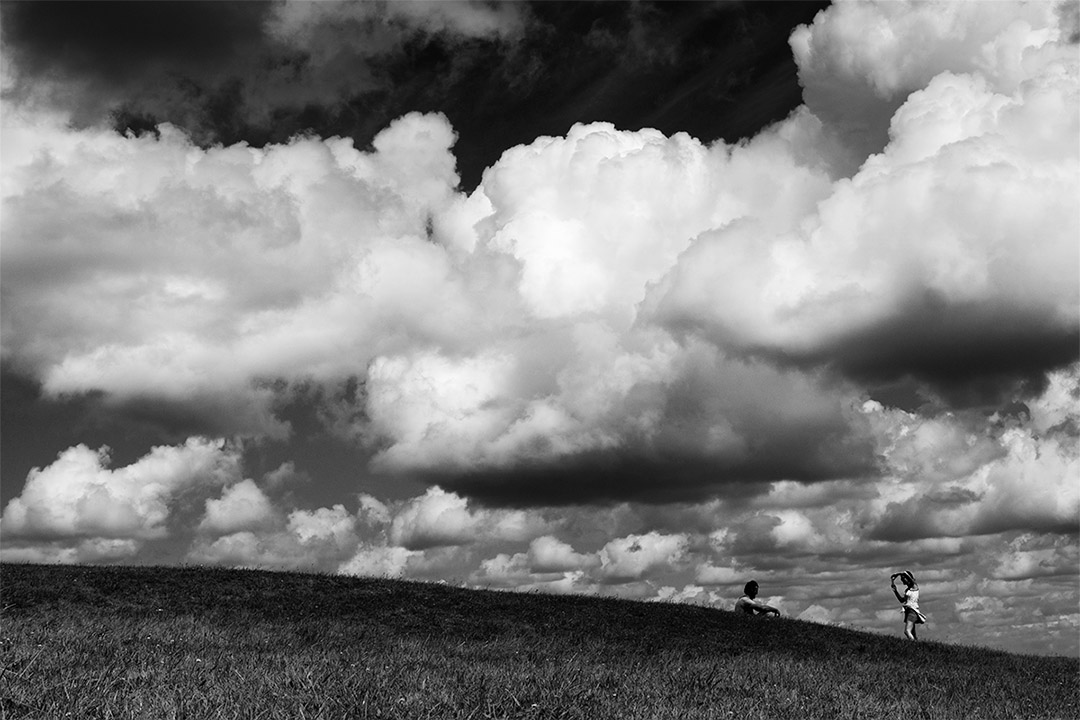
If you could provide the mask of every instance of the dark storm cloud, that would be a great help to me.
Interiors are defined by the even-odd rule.
[[[264,2],[223,3],[217,2],[14,2],[2,4],[4,49],[19,72],[9,96],[16,99],[43,99],[71,111],[74,122],[85,124],[99,122],[113,113],[122,119],[143,116],[155,121],[172,121],[209,138],[214,134],[212,124],[231,113],[238,84],[237,67],[253,71],[261,60],[266,62],[262,27],[273,6]]]
[[[854,441],[844,441],[811,428],[802,428],[800,433],[766,439],[744,458],[721,459],[641,453],[629,448],[583,453],[559,460],[526,462],[504,469],[475,469],[456,473],[435,471],[414,476],[490,505],[516,507],[551,505],[599,504],[627,501],[655,504],[701,501],[716,497],[738,501],[768,492],[771,481],[790,480],[811,483],[842,477],[861,477],[877,472],[871,445]]]
[[[1053,311],[1042,309],[1029,311],[985,303],[953,303],[929,294],[889,321],[847,335],[824,352],[783,358],[788,361],[828,365],[846,376],[872,387],[899,381],[917,394],[921,386],[953,408],[998,407],[1020,398],[1032,397],[1045,390],[1048,372],[1066,367],[1080,359],[1080,328],[1056,321]]]

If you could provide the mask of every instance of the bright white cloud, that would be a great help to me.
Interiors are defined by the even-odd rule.
[[[410,501],[395,514],[390,533],[393,544],[414,550],[440,546],[468,545],[473,543],[496,540],[512,540],[523,541],[542,534],[548,524],[536,514],[524,511],[469,509],[467,500],[454,493],[449,493],[433,486],[423,495]]]
[[[274,524],[277,519],[277,514],[269,499],[253,480],[245,479],[225,489],[220,498],[207,498],[205,515],[199,526],[199,531],[219,535],[226,535],[245,530],[254,530]]]
[[[819,542],[819,537],[815,531],[812,523],[808,517],[797,510],[784,510],[773,513],[781,521],[770,531],[779,547],[790,547],[807,548]]]
[[[373,546],[363,546],[357,549],[356,553],[337,568],[337,572],[348,575],[355,575],[369,577],[400,577],[405,573],[411,560],[420,554],[401,547]]]
[[[827,609],[820,605],[811,605],[797,615],[797,619],[809,621],[824,624],[829,624],[833,622],[833,613]]]
[[[578,570],[596,565],[599,559],[594,555],[575,552],[572,546],[551,535],[546,535],[534,539],[529,545],[528,556],[528,561],[530,569],[535,572],[566,572]]]
[[[978,74],[991,80],[996,91],[1010,94],[1027,75],[1031,52],[1062,36],[1058,29],[1060,18],[1055,3],[969,3],[900,1],[872,3],[841,2],[818,14],[813,23],[796,29],[790,40],[806,104],[813,113],[836,128],[855,151],[857,162],[885,146],[890,117],[911,92],[921,89],[942,72]]]
[[[601,566],[600,571],[603,578],[609,583],[621,583],[641,579],[658,571],[668,570],[683,561],[689,540],[685,534],[665,535],[654,531],[641,535],[631,535],[609,541],[599,552]]]
[[[211,540],[207,537],[197,538],[188,550],[187,561],[232,566],[260,566],[284,569],[298,569],[334,571],[360,556],[356,517],[349,513],[343,505],[338,504],[328,508],[324,507],[313,510],[294,510],[288,514],[284,527],[268,527],[264,522],[260,529],[236,531]],[[354,574],[360,574],[360,560],[351,567]]]
[[[658,589],[656,597],[656,601],[709,606],[717,605],[721,600],[720,596],[698,585],[686,585],[680,590],[671,586],[665,586]]]
[[[5,117],[4,229],[5,351],[36,369],[50,394],[103,390],[109,399],[160,398],[206,408],[206,414],[232,418],[231,428],[281,435],[282,426],[270,413],[271,393],[254,385],[267,377],[337,379],[361,371],[372,357],[417,337],[451,337],[450,328],[469,315],[443,251],[426,239],[425,224],[432,211],[448,201],[457,180],[450,148],[455,136],[443,116],[408,115],[375,137],[373,153],[360,153],[349,140],[299,138],[287,145],[198,149],[179,131],[163,125],[160,137],[125,138],[102,130],[65,130],[60,120],[16,113]],[[390,325],[396,328],[394,340],[383,333]]]
[[[355,532],[356,520],[342,505],[338,504],[330,508],[319,508],[313,511],[296,510],[289,514],[287,525],[290,532],[302,543],[310,545],[319,544],[327,544],[344,550],[349,548],[355,544]]]
[[[110,470],[108,447],[94,451],[82,445],[67,449],[48,467],[31,470],[21,493],[5,506],[2,519],[4,533],[7,538],[26,536],[49,539],[91,537],[125,540],[161,538],[169,534],[170,503],[179,493],[195,490],[208,491],[240,480],[239,450],[219,440],[192,438],[180,447],[156,447],[147,455],[128,466]]]

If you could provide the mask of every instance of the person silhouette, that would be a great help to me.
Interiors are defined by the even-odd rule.
[[[917,641],[917,634],[916,629],[917,625],[926,623],[926,617],[919,609],[919,587],[911,571],[906,570],[891,574],[890,581],[891,589],[902,606],[905,627],[904,634],[909,640]],[[898,577],[907,588],[902,596],[895,586],[895,582]]]
[[[780,611],[776,608],[772,606],[756,600],[759,588],[758,584],[755,580],[751,580],[744,585],[744,595],[738,599],[735,605],[735,610],[740,611],[748,615],[766,615],[771,614],[780,615]]]

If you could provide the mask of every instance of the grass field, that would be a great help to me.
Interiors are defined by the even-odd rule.
[[[308,574],[190,568],[107,568],[1,565],[0,702],[3,718],[583,718],[905,718],[1080,718],[1080,664],[1076,659],[1021,656],[968,647],[918,643],[788,619],[743,618],[731,612],[681,605],[468,590],[441,585]]]

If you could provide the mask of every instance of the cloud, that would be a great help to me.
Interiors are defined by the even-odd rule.
[[[906,98],[942,73],[977,74],[990,79],[996,92],[1011,94],[1026,77],[1029,51],[1055,40],[1067,40],[1058,29],[1060,18],[1055,3],[1007,3],[977,4],[892,2],[884,3],[838,3],[816,16],[812,24],[795,29],[789,40],[798,67],[805,105],[818,117],[840,133],[857,163],[884,148],[889,138],[890,119]]]
[[[26,544],[19,540],[6,540],[2,555],[5,562],[18,563],[59,564],[104,564],[127,561],[138,557],[144,543],[140,540],[107,538],[91,538],[78,541],[74,543],[56,542]]]
[[[4,352],[40,377],[50,395],[101,391],[108,404],[170,415],[184,431],[286,438],[291,428],[275,409],[292,386],[356,381],[363,390],[322,413],[333,430],[370,450],[374,473],[417,477],[465,495],[505,505],[640,500],[660,502],[765,491],[771,481],[819,482],[878,475],[872,422],[858,409],[868,396],[896,386],[945,408],[986,407],[1039,393],[1047,371],[1075,362],[1078,339],[1077,234],[1076,116],[1075,65],[1057,44],[1056,14],[1023,10],[1030,32],[999,24],[1000,11],[929,6],[915,14],[948,29],[930,36],[994,38],[994,57],[966,64],[932,61],[843,91],[895,94],[888,144],[847,178],[837,177],[833,155],[845,141],[809,105],[753,139],[731,145],[593,122],[507,150],[468,197],[456,190],[454,131],[442,115],[407,114],[379,133],[368,153],[339,138],[297,137],[285,145],[198,148],[181,131],[161,125],[160,136],[124,137],[18,109],[9,114],[15,149],[4,183]],[[837,50],[829,28],[849,22],[846,8],[818,19],[807,40],[807,93]],[[319,13],[355,10],[301,7],[290,38],[322,26]],[[878,77],[870,55],[840,74]]]
[[[408,502],[396,513],[391,525],[390,534],[393,543],[412,550],[443,546],[465,545],[496,540],[524,540],[543,533],[548,523],[531,512],[513,510],[469,509],[467,500],[453,493],[446,492],[437,487],[432,487],[423,495]]]
[[[801,612],[796,619],[825,624],[831,624],[833,621],[833,613],[827,609],[820,605],[811,605]]]
[[[217,535],[226,535],[246,530],[254,530],[274,524],[277,520],[277,514],[270,501],[260,488],[251,479],[246,479],[226,488],[219,499],[207,499],[205,504],[206,512],[198,527],[200,531]]]
[[[402,547],[371,546],[359,548],[354,555],[339,566],[337,572],[348,575],[355,575],[367,577],[400,577],[406,572],[410,561],[420,554]]]
[[[526,21],[527,9],[513,5],[493,5],[473,0],[449,1],[422,1],[403,4],[371,4],[315,3],[287,0],[276,5],[267,26],[269,34],[299,48],[316,54],[315,62],[324,61],[329,51],[341,52],[344,46],[357,53],[372,55],[377,52],[373,47],[385,52],[385,30],[399,25],[404,30],[421,30],[430,34],[446,33],[464,38],[511,38],[521,33]],[[384,32],[377,35],[371,30],[380,25]],[[379,35],[383,36],[380,47]]]
[[[500,554],[480,561],[479,566],[469,577],[469,582],[477,586],[510,589],[520,592],[540,592],[552,594],[585,594],[599,592],[600,586],[583,570],[567,570],[561,571],[541,569],[531,566],[530,553]]]
[[[540,372],[557,373],[546,397],[536,398],[537,389],[548,383],[532,371],[534,357],[507,355],[451,361],[440,359],[409,365],[404,362],[373,367],[368,406],[372,423],[392,443],[373,458],[378,470],[419,473],[442,485],[492,502],[537,504],[627,498],[662,500],[695,499],[741,482],[760,482],[789,477],[812,481],[872,470],[871,446],[850,403],[813,378],[755,363],[728,360],[704,343],[681,348],[667,340],[644,357],[616,347],[608,330],[588,328],[577,334],[582,356],[569,358],[574,365],[560,369],[558,356]]]
[[[1076,544],[1067,542],[1064,538],[1048,538],[1026,533],[1016,538],[997,554],[995,566],[990,576],[996,580],[1019,581],[1050,576],[1074,575],[1080,555],[1080,551]]]
[[[219,440],[192,438],[180,447],[155,447],[147,455],[128,466],[110,470],[108,447],[94,451],[83,445],[67,449],[50,466],[31,470],[21,493],[7,504],[1,517],[6,538],[61,539],[98,538],[122,540],[144,540],[166,537],[170,532],[170,521],[174,504],[187,492],[204,492],[240,480],[240,457],[237,449]]]
[[[444,253],[425,239],[425,217],[448,198],[457,180],[450,148],[455,136],[441,115],[400,118],[375,139],[373,154],[359,153],[349,141],[304,139],[260,150],[237,146],[199,151],[182,133],[165,127],[160,138],[124,138],[99,130],[69,131],[53,118],[23,116],[8,129],[18,150],[5,167],[4,220],[5,352],[36,372],[50,395],[102,390],[109,402],[133,404],[165,401],[190,418],[194,428],[281,436],[289,430],[272,412],[273,393],[265,381],[281,378],[341,378],[360,372],[373,356],[409,339],[447,337],[456,317],[470,312],[467,303],[458,303]],[[396,340],[381,333],[390,324],[397,326]],[[422,284],[402,283],[406,275]]]
[[[665,535],[655,532],[651,532],[643,535],[632,535],[611,540],[599,551],[601,577],[608,583],[617,584],[640,580],[651,574],[667,569],[682,561],[687,549],[688,539],[685,534]]]
[[[735,585],[748,581],[745,571],[733,567],[717,566],[707,562],[698,566],[696,569],[694,578],[696,583],[703,585]]]
[[[400,60],[415,43],[454,49],[469,41],[503,45],[520,36],[530,20],[524,6],[461,1],[393,3],[238,3],[196,2],[166,3],[150,8],[97,5],[60,9],[47,6],[5,7],[3,15],[5,58],[10,73],[5,93],[19,102],[69,110],[76,125],[84,127],[112,119],[118,124],[150,128],[165,120],[182,127],[204,146],[242,136],[277,138],[280,128],[287,127],[286,136],[310,126],[313,111],[330,123],[350,116],[357,125],[355,107],[349,107],[360,97],[392,89],[396,79],[385,67]]]
[[[1037,382],[1041,373],[1075,360],[1077,343],[1077,220],[1070,200],[1078,191],[1076,114],[1063,112],[1047,125],[1037,119],[1040,105],[1076,106],[1075,65],[1051,54],[1011,96],[994,94],[981,76],[941,75],[909,97],[893,118],[892,142],[849,180],[840,181],[794,231],[772,234],[754,217],[698,236],[648,300],[659,322],[708,336],[717,344],[746,352],[765,353],[782,362],[829,367],[864,383],[916,377],[956,404],[996,401]]]
[[[337,504],[329,508],[323,507],[312,510],[295,509],[288,513],[283,527],[274,527],[260,517],[255,529],[234,531],[212,539],[208,536],[197,537],[187,550],[186,560],[193,562],[217,565],[334,571],[348,562],[357,553],[360,542],[357,532],[357,518],[348,512],[343,505]],[[242,494],[253,494],[249,488]]]
[[[597,564],[598,559],[595,555],[577,553],[570,544],[566,543],[551,535],[545,535],[532,540],[527,554],[529,567],[534,572],[569,572],[591,567]]]
[[[971,427],[959,418],[931,421],[909,417],[882,436],[894,438],[885,455],[893,466],[904,476],[913,469],[912,480],[901,496],[890,498],[872,536],[887,539],[997,533],[1009,530],[1029,530],[1043,532],[1073,532],[1080,521],[1080,493],[1074,481],[1080,473],[1080,451],[1078,447],[1080,421],[1074,399],[1080,396],[1080,365],[1050,374],[1047,391],[1031,402],[1032,421],[1020,427],[1006,426],[984,437],[966,435]],[[916,458],[929,428],[940,437],[941,429],[954,440],[944,447],[929,447],[928,458],[951,457],[948,462],[928,461],[939,467],[946,466],[949,472],[922,472],[927,462],[916,462],[913,468],[904,461],[892,464],[892,457]],[[1065,398],[1073,398],[1071,407]]]
[[[341,504],[337,504],[330,508],[319,508],[313,511],[296,510],[289,514],[287,525],[290,533],[305,545],[323,544],[346,550],[355,544],[355,529],[356,521]]]
[[[720,602],[720,598],[715,593],[705,590],[702,586],[686,585],[680,590],[671,586],[664,586],[659,589],[655,599],[661,602],[714,606]]]

